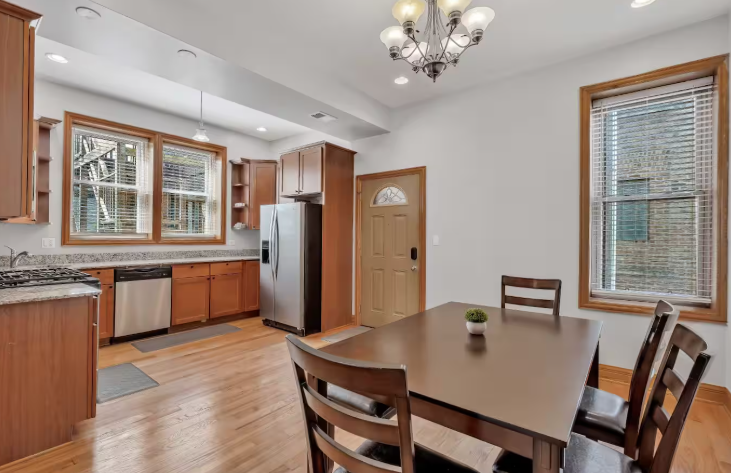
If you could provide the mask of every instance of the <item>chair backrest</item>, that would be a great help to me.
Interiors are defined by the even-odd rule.
[[[333,356],[310,347],[293,335],[288,335],[286,339],[294,371],[298,395],[302,405],[307,436],[309,469],[311,473],[326,473],[332,460],[353,473],[414,473],[414,446],[412,433],[410,405],[405,366],[364,362]],[[396,407],[398,421],[383,419],[366,415],[335,403],[327,399],[327,386],[328,382]],[[357,436],[380,443],[400,447],[401,468],[358,455],[334,440],[334,425]]]
[[[665,333],[672,329],[678,317],[678,311],[668,302],[662,300],[657,303],[655,311],[644,338],[634,368],[629,391],[629,401],[624,449],[624,454],[636,459],[640,419],[652,372],[652,368]]]
[[[552,309],[552,314],[558,316],[560,309],[561,285],[561,280],[551,279],[534,279],[506,276],[502,276],[501,299],[501,308],[505,308],[506,304]],[[506,286],[522,288],[550,290],[554,290],[554,295],[553,299],[541,299],[521,297],[506,295]]]
[[[668,473],[670,469],[688,415],[704,373],[711,357],[702,351],[707,350],[707,344],[702,338],[683,325],[679,324],[674,329],[659,371],[657,375],[644,413],[639,436],[639,465],[642,471],[652,473]],[[685,384],[674,368],[680,350],[693,360],[693,365]],[[668,390],[678,402],[671,417],[663,406]],[[662,435],[659,445],[655,448],[658,429]]]

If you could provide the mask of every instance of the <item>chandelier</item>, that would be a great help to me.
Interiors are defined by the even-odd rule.
[[[387,48],[392,59],[408,61],[414,72],[422,71],[434,81],[450,66],[456,66],[462,55],[467,49],[480,43],[484,31],[495,16],[495,11],[487,7],[477,7],[464,12],[472,0],[399,0],[394,6],[392,12],[401,25],[387,28],[381,33],[380,38]],[[416,29],[416,24],[426,9],[427,19],[423,33]],[[446,20],[439,14],[440,9]]]

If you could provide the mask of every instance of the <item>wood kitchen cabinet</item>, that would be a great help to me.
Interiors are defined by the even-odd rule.
[[[210,318],[216,318],[236,314],[242,312],[243,298],[243,292],[242,275],[239,271],[238,273],[226,274],[211,276],[210,289]]]
[[[30,218],[33,211],[35,189],[33,149],[33,96],[35,27],[31,24],[40,18],[39,14],[0,0],[0,70],[0,144],[0,170],[0,219]]]
[[[204,321],[209,318],[210,298],[210,276],[199,276],[185,278],[173,279],[172,284],[172,325],[177,325],[199,321]]]
[[[232,161],[232,178],[231,185],[232,215],[231,224],[233,228],[238,223],[244,224],[244,229],[260,229],[260,205],[268,205],[276,203],[276,195],[277,161],[240,159],[239,161]]]
[[[84,269],[83,272],[100,280],[102,293],[99,298],[99,322],[98,326],[99,336],[99,345],[108,345],[110,340],[114,335],[114,313],[115,309],[114,280],[114,269]]]
[[[0,466],[8,463],[72,441],[77,423],[95,416],[96,411],[97,355],[96,297],[76,297],[71,298],[5,305],[0,308],[0,344],[2,357],[0,400]]]
[[[243,310],[247,312],[250,311],[259,310],[260,276],[260,261],[245,261],[244,268],[243,284],[244,306]]]
[[[317,194],[322,192],[322,180],[323,170],[322,147],[318,146],[282,155],[280,161],[280,180],[281,184],[280,195],[286,197],[294,197],[302,195],[308,195]]]
[[[354,204],[354,162],[355,152],[327,142],[318,142],[280,156],[280,195],[282,199],[317,195],[317,203],[322,204],[322,246],[321,331],[326,331],[352,323],[352,267]]]

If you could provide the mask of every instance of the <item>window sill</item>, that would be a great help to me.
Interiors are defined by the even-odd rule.
[[[140,246],[161,245],[225,245],[226,241],[220,237],[216,239],[165,239],[157,241],[150,239],[71,239],[62,241],[62,246],[125,246],[136,245]]]
[[[589,298],[588,301],[579,300],[579,309],[584,309],[618,313],[645,315],[650,316],[654,314],[654,304],[647,304],[634,301],[624,301],[613,299],[609,299]],[[726,323],[726,313],[719,311],[717,307],[705,308],[682,306],[674,304],[680,311],[680,320],[688,320],[721,323]]]

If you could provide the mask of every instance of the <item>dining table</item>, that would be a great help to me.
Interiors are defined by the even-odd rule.
[[[585,386],[598,387],[599,343],[602,327],[601,321],[454,302],[449,302],[320,349],[329,354],[362,361],[388,363],[405,366],[412,414],[419,417],[531,459],[534,473],[559,472],[563,465],[564,451],[567,447]],[[481,308],[488,314],[487,329],[483,335],[471,335],[466,328],[464,314],[468,308]]]

